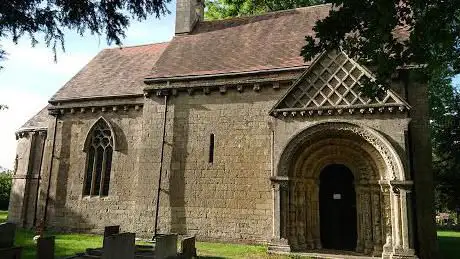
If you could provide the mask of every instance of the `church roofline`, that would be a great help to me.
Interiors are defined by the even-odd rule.
[[[61,102],[63,103],[66,102],[80,102],[89,101],[108,100],[117,99],[130,98],[134,98],[143,97],[143,94],[126,94],[122,95],[117,95],[97,96],[89,96],[75,97],[67,98],[51,99],[47,102],[53,105],[55,105]]]
[[[162,77],[158,78],[152,77],[146,77],[143,82],[148,85],[156,83],[171,81],[184,81],[192,79],[212,79],[224,77],[234,77],[243,76],[274,73],[279,72],[287,72],[294,71],[303,70],[309,67],[307,64],[303,66],[287,67],[269,69],[259,70],[255,70],[238,72],[220,73],[212,73],[200,75],[186,75],[182,76]],[[152,90],[152,88],[147,87],[143,90]]]

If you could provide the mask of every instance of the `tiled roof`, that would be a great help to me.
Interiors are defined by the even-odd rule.
[[[143,81],[144,76],[150,72],[153,65],[167,47],[168,43],[151,44],[139,46],[119,48],[107,49],[103,50],[57,92],[50,100],[55,101],[65,99],[85,98],[92,97],[129,95],[138,94],[142,94],[144,86]]]
[[[26,122],[18,131],[25,131],[31,129],[47,128],[49,119],[52,116],[48,114],[48,109],[49,105],[45,107],[39,112]]]
[[[305,45],[305,36],[314,34],[312,29],[317,20],[326,18],[332,5],[319,5],[310,7],[269,13],[257,16],[234,18],[222,20],[200,22],[191,34],[178,36],[174,38],[155,65],[154,69],[148,78],[156,78],[190,76],[244,72],[296,67],[308,65],[300,55],[301,48]]]

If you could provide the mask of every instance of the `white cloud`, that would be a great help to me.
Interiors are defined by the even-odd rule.
[[[0,97],[0,103],[8,105],[9,109],[0,111],[0,141],[1,145],[0,152],[0,166],[6,167],[10,169],[13,169],[16,147],[16,141],[14,133],[19,128],[30,118],[40,111],[47,103],[48,97],[15,90],[14,87],[10,87],[9,90],[2,90]]]
[[[43,71],[48,73],[71,74],[77,73],[94,55],[86,53],[59,53],[57,57],[58,63],[54,62],[54,56],[51,49],[40,46],[33,48],[26,44],[21,44],[17,45],[9,45],[5,46],[5,49],[8,53],[8,58],[5,62],[5,67],[20,65],[29,67],[35,70]]]

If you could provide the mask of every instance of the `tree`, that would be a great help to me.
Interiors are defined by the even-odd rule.
[[[240,16],[260,14],[270,11],[274,11],[290,9],[298,7],[303,7],[323,3],[323,0],[252,0],[206,0],[205,5],[206,7],[205,18],[210,20],[217,19]]]
[[[0,39],[11,38],[14,43],[17,43],[19,39],[25,35],[29,36],[33,47],[38,43],[38,37],[43,36],[44,43],[53,50],[56,58],[56,48],[60,46],[64,51],[64,29],[74,30],[82,35],[87,31],[92,34],[105,35],[107,40],[108,44],[114,43],[120,45],[126,29],[129,24],[129,18],[141,20],[146,19],[148,15],[155,15],[158,17],[168,12],[165,4],[172,0],[96,0],[92,1],[84,0],[4,0],[0,2]],[[6,52],[0,47],[0,60],[5,58]]]
[[[0,172],[0,210],[8,210],[9,199],[11,190],[12,180],[12,176],[11,172]]]
[[[377,82],[367,82],[364,91],[369,94],[377,94],[390,85],[391,77],[399,67],[415,65],[423,66],[423,74],[427,76],[419,79],[427,81],[438,71],[445,69],[451,74],[460,72],[460,0],[392,0],[328,0],[333,6],[329,16],[323,20],[317,22],[314,29],[316,33],[315,38],[310,36],[306,37],[306,43],[301,53],[305,60],[309,60],[323,52],[334,49],[342,49],[350,56],[365,65],[375,68]]]
[[[442,211],[449,210],[459,213],[460,205],[460,94],[457,90],[453,90],[452,98],[443,101],[445,105],[444,114],[437,119],[432,120],[432,131],[433,149],[434,157],[433,166],[436,178],[436,205],[437,209]]]

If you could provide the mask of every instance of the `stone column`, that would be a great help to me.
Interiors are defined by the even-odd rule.
[[[320,221],[319,200],[319,183],[318,181],[313,185],[312,196],[312,224],[314,244],[316,249],[321,249],[322,247],[320,233]]]
[[[306,193],[305,191],[306,197],[305,197],[307,208],[306,212],[307,216],[307,223],[306,221],[307,226],[306,231],[307,231],[306,235],[307,249],[313,249],[315,248],[313,236],[314,226],[315,225],[313,220],[314,220],[313,214],[316,213],[313,209],[313,200],[312,202],[313,187],[314,183],[310,181],[307,181],[306,186]]]
[[[357,185],[355,188],[356,192],[356,196],[357,216],[357,244],[356,251],[360,253],[364,252],[364,238],[363,231],[364,229],[362,223],[363,213],[361,204],[362,202],[362,190],[361,185]]]
[[[393,249],[392,233],[391,204],[390,189],[390,185],[386,182],[381,180],[380,185],[381,189],[383,198],[383,214],[384,222],[383,226],[384,234],[384,239],[385,243],[383,247],[382,259],[390,259]]]
[[[288,243],[286,230],[287,218],[286,220],[287,215],[288,203],[286,199],[288,196],[288,184],[287,179],[276,177],[272,177],[273,205],[273,235],[268,247],[268,251],[277,251],[290,252],[290,247]]]
[[[393,209],[394,209],[395,234],[396,234],[394,243],[393,252],[392,258],[417,258],[415,255],[415,251],[413,247],[413,236],[411,213],[411,193],[413,182],[411,181],[393,181],[390,183],[394,192],[393,198],[395,202]]]
[[[371,204],[371,195],[370,190],[368,186],[364,187],[363,186],[362,201],[363,218],[364,240],[364,253],[367,254],[371,254],[373,249],[372,234],[372,225]]]
[[[373,237],[373,241],[374,245],[373,250],[373,255],[375,256],[379,256],[380,258],[382,251],[382,242],[381,219],[381,214],[382,216],[381,206],[380,191],[378,188],[378,186],[374,185],[371,190],[372,213]]]
[[[306,239],[305,237],[306,235],[305,231],[306,227],[305,206],[306,208],[305,199],[305,182],[301,181],[299,181],[296,185],[296,197],[297,203],[296,216],[297,222],[296,224],[297,228],[297,232],[298,248],[302,250],[306,249]]]
[[[295,191],[296,193],[295,186],[295,182],[290,181],[289,186],[289,216],[288,220],[289,232],[288,237],[291,248],[295,249],[296,248],[298,243],[297,240],[296,211],[296,198]]]

